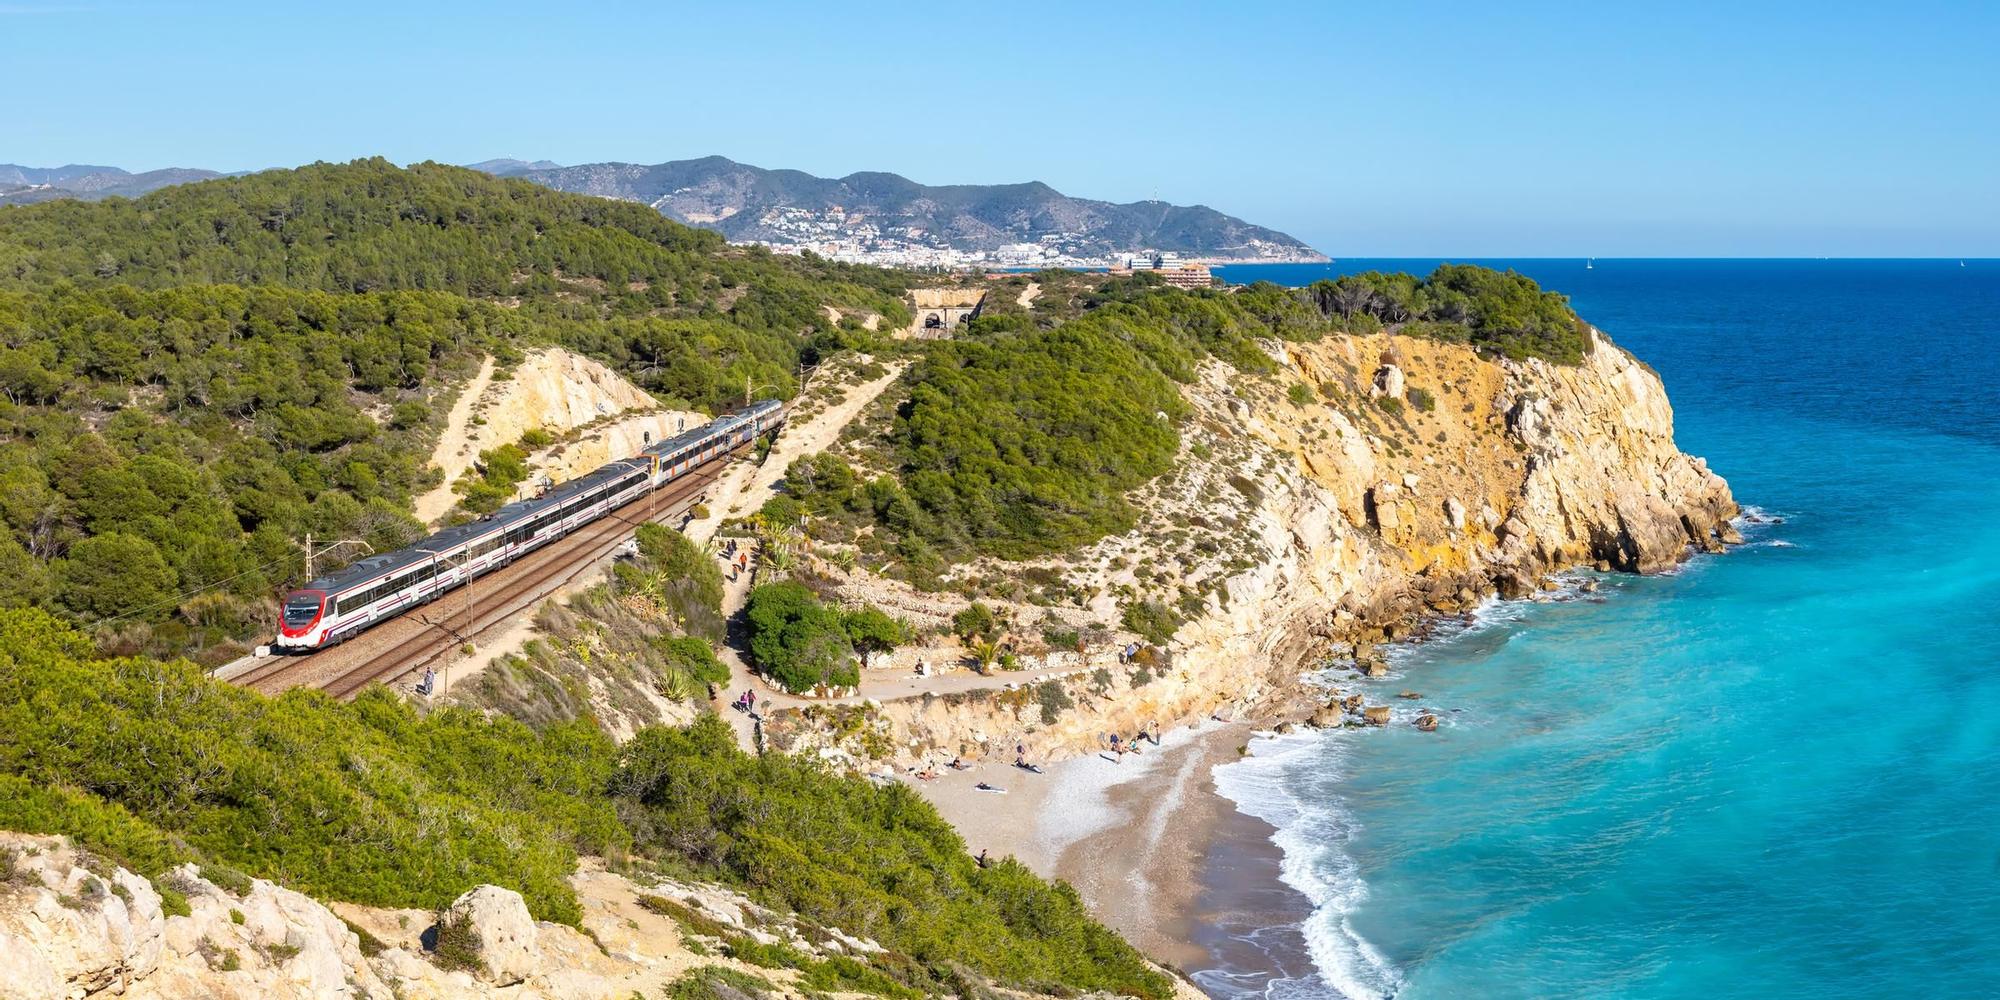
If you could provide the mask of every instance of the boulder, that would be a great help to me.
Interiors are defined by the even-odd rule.
[[[1399,693],[1398,698],[1405,700],[1418,700],[1423,697],[1420,693],[1406,690]]]
[[[520,893],[493,885],[480,885],[468,891],[451,904],[439,920],[436,950],[442,958],[470,963],[476,975],[495,985],[506,986],[524,981],[535,969],[538,929]]]
[[[1307,720],[1306,724],[1312,728],[1321,729],[1338,728],[1344,721],[1345,713],[1338,703],[1331,703],[1316,710]]]
[[[1400,367],[1394,364],[1384,364],[1375,372],[1371,387],[1371,397],[1383,397],[1402,398],[1406,390],[1406,376]]]
[[[1615,536],[1599,541],[1600,557],[1605,558],[1617,568],[1628,572],[1651,573],[1669,568],[1678,563],[1689,542],[1687,527],[1673,507],[1657,496],[1628,494],[1619,498],[1614,508],[1617,524]]]
[[[1370,678],[1378,678],[1386,676],[1389,672],[1388,664],[1380,659],[1372,659],[1359,664],[1358,665],[1362,672]]]
[[[1342,711],[1346,713],[1358,712],[1363,704],[1363,696],[1357,693],[1342,699],[1338,703]]]
[[[1420,731],[1429,732],[1435,731],[1438,725],[1438,717],[1434,714],[1426,712],[1418,717],[1413,723]]]
[[[1464,504],[1455,497],[1447,497],[1443,505],[1446,520],[1450,529],[1455,532],[1460,532],[1464,530],[1467,518],[1467,510]]]
[[[1380,726],[1387,725],[1391,717],[1391,710],[1389,706],[1369,706],[1364,709],[1363,714],[1364,721],[1369,725]]]
[[[1378,484],[1368,490],[1364,497],[1367,513],[1371,516],[1379,530],[1392,530],[1400,526],[1400,515],[1398,504],[1403,491],[1400,485],[1385,481]]]

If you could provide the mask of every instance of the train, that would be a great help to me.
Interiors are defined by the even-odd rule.
[[[635,457],[614,461],[529,499],[513,502],[478,520],[443,529],[403,549],[369,556],[288,592],[282,604],[274,648],[281,652],[306,653],[340,643],[409,608],[429,602],[682,477],[694,469],[779,427],[785,415],[782,402],[766,399],[727,414],[704,425],[648,445]]]

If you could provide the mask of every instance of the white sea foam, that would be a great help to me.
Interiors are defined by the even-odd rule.
[[[1367,898],[1368,887],[1345,847],[1358,828],[1355,819],[1335,797],[1322,800],[1302,798],[1293,792],[1293,769],[1305,767],[1320,774],[1345,770],[1344,737],[1338,734],[1304,733],[1255,741],[1251,755],[1213,771],[1218,791],[1247,813],[1275,827],[1272,840],[1281,850],[1280,878],[1312,903],[1313,910],[1300,929],[1310,956],[1326,985],[1339,997],[1376,998],[1392,995],[1402,987],[1401,974],[1352,925],[1351,916]]]

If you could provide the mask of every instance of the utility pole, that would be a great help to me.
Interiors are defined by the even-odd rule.
[[[316,562],[318,557],[345,545],[358,545],[372,555],[373,548],[365,541],[357,539],[346,539],[332,542],[320,547],[314,547],[312,536],[308,531],[302,544],[305,554],[306,580],[316,579]]]
[[[450,683],[450,665],[457,655],[462,655],[465,646],[470,644],[470,636],[476,629],[475,615],[476,611],[473,578],[469,568],[470,554],[469,545],[462,553],[462,568],[466,575],[465,584],[467,619],[466,630],[460,640],[460,647],[453,655],[446,658],[439,691],[440,697],[448,691]]]

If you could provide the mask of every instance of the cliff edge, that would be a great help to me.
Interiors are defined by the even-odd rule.
[[[1062,560],[971,563],[961,576],[1057,582],[1015,589],[1015,601],[984,598],[1010,626],[1025,673],[1018,689],[885,701],[874,707],[877,756],[885,735],[903,760],[981,753],[1025,742],[1035,754],[1062,755],[1094,749],[1104,734],[1217,716],[1269,721],[1306,712],[1299,678],[1328,660],[1368,671],[1379,661],[1374,644],[1412,635],[1440,615],[1462,612],[1492,597],[1524,598],[1549,588],[1551,573],[1581,567],[1651,574],[1740,539],[1729,520],[1738,512],[1726,481],[1674,444],[1672,409],[1659,375],[1593,329],[1589,351],[1578,366],[1490,357],[1461,344],[1385,333],[1263,345],[1277,371],[1250,373],[1210,360],[1182,393],[1193,408],[1176,467],[1133,497],[1143,513],[1137,526]],[[843,592],[936,626],[965,602],[851,571],[828,570],[844,579]],[[800,717],[787,717],[774,727],[788,747],[832,743],[863,758],[867,748]],[[1034,642],[1034,635],[1093,635],[1071,650]],[[950,649],[898,654],[904,670],[911,659],[951,659]],[[1151,642],[1134,627],[1136,606],[1154,625]]]

